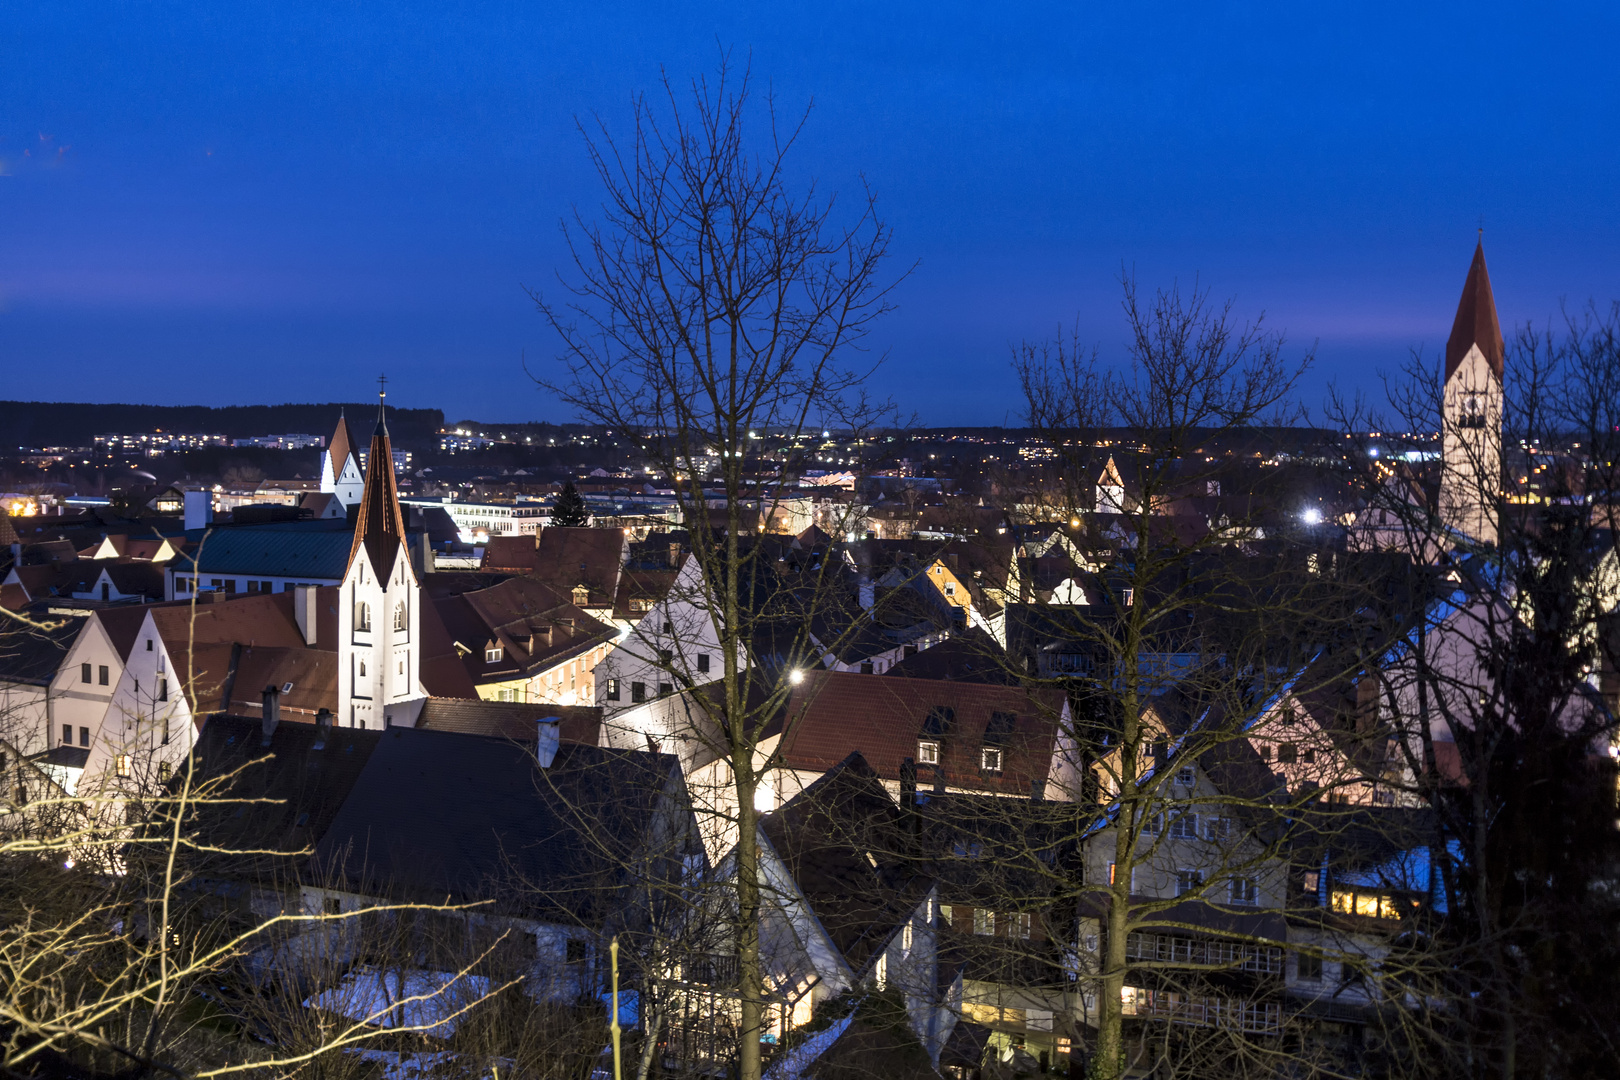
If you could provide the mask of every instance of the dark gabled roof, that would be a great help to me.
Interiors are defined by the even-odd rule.
[[[914,653],[889,668],[885,675],[926,680],[955,681],[1012,685],[1018,681],[1017,676],[1008,669],[1006,658],[1000,646],[990,634],[981,627],[977,626],[958,632],[945,641]]]
[[[53,616],[45,627],[37,627],[11,619],[0,620],[0,681],[48,687],[86,622],[82,617]]]
[[[792,877],[828,936],[855,974],[860,975],[932,887],[932,878],[918,872],[916,860],[909,858],[913,841],[901,813],[877,776],[859,753],[852,753],[777,811],[762,817],[759,827]]]
[[[1491,370],[1499,380],[1503,379],[1505,348],[1485,261],[1481,239],[1476,248],[1464,286],[1451,333],[1446,346],[1445,378],[1450,379],[1472,346],[1478,345]]]
[[[568,601],[567,595],[528,577],[508,577],[491,586],[455,595],[432,596],[431,603],[449,638],[468,650],[461,658],[468,678],[475,684],[527,678],[613,639],[616,631]],[[490,663],[485,658],[485,647],[492,641],[501,647],[501,659]]]
[[[344,576],[353,540],[348,523],[340,519],[320,519],[311,521],[276,523],[252,526],[217,528],[208,533],[200,548],[177,558],[169,566],[190,571],[193,559],[200,565],[199,574],[241,574],[323,581],[340,581]]]
[[[537,721],[554,716],[559,719],[560,737],[563,742],[594,746],[599,744],[602,710],[593,706],[568,706],[542,702],[514,702],[488,701],[476,698],[450,698],[434,697],[425,702],[417,722],[417,728],[503,738],[527,744],[537,738]]]
[[[404,899],[462,902],[494,898],[500,911],[598,925],[615,914],[619,900],[613,890],[632,855],[643,848],[655,818],[681,789],[678,762],[670,755],[563,744],[549,769],[539,769],[529,746],[508,740],[429,730],[392,728],[379,733],[378,745],[333,822],[316,847],[315,864],[339,875],[353,892]]]
[[[221,714],[204,722],[194,753],[198,771],[193,786],[204,795],[198,811],[200,835],[219,846],[237,850],[256,848],[293,855],[308,849],[330,826],[385,732],[334,726],[324,740],[315,724],[281,722],[265,747],[261,719]],[[288,865],[284,857],[228,856],[220,860],[226,868],[239,873]],[[224,803],[226,798],[270,800],[250,805]]]

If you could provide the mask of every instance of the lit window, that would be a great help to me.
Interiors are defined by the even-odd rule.
[[[132,771],[132,760],[129,754],[120,754],[115,757],[115,772],[118,777],[126,778],[130,776]]]
[[[612,701],[616,701],[620,700],[619,680],[616,678],[608,678],[606,686],[606,700]]]
[[[987,909],[973,908],[973,933],[977,935],[990,936],[995,935],[995,916],[993,912]]]
[[[931,765],[938,765],[940,758],[940,744],[936,741],[923,740],[919,742],[918,751],[918,760],[920,764]]]
[[[1002,770],[1002,749],[984,746],[981,751],[981,768],[983,772],[999,774]]]

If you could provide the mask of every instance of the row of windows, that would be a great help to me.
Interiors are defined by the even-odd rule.
[[[1169,815],[1168,831],[1165,827],[1166,815],[1156,814],[1144,821],[1142,829],[1144,835],[1156,835],[1166,831],[1170,837],[1176,839],[1222,841],[1230,839],[1233,831],[1233,824],[1230,818],[1188,811],[1183,813]]]
[[[1253,877],[1235,876],[1227,880],[1227,903],[1239,906],[1256,906],[1259,902],[1258,883]],[[1176,896],[1183,896],[1202,890],[1206,884],[1202,869],[1182,868],[1176,871]],[[1141,867],[1132,867],[1131,893],[1139,893],[1139,882],[1138,873]],[[1114,884],[1116,876],[1116,864],[1110,861],[1108,878],[1110,885]]]
[[[245,580],[234,578],[210,578],[208,588],[212,591],[233,595],[240,591],[244,591],[248,594],[269,594],[278,591],[274,581],[257,579]],[[175,579],[175,591],[177,595],[184,595],[190,592],[193,579],[187,576],[177,575]],[[301,582],[284,582],[279,591],[290,591],[295,588],[304,588],[311,587],[313,583]]]
[[[983,746],[980,751],[980,771],[987,774],[998,775],[1003,771],[1004,751],[999,747]],[[939,766],[941,759],[941,742],[934,740],[919,740],[917,760],[920,765]]]
[[[630,685],[631,703],[643,703],[648,700],[648,683],[634,680]],[[606,683],[605,699],[609,701],[621,701],[620,681],[616,678],[609,678]],[[658,697],[662,698],[672,696],[674,688],[672,683],[659,682],[657,686]]]
[[[372,618],[371,605],[364,601],[357,601],[354,606],[354,628],[356,632],[369,632],[372,628]],[[408,629],[409,624],[407,603],[402,599],[395,605],[392,623],[394,631],[403,631]]]
[[[1030,939],[1032,932],[1032,915],[1027,912],[999,912],[989,909],[957,905],[953,907],[942,907],[942,912],[951,926],[981,936],[995,936],[1024,940]]]

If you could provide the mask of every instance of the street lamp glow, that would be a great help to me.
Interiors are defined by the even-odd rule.
[[[1313,526],[1321,524],[1323,520],[1323,514],[1321,510],[1314,507],[1303,510],[1302,519],[1306,525]]]
[[[803,670],[795,669],[789,672],[788,680],[791,684],[796,685],[802,684],[804,677]]]

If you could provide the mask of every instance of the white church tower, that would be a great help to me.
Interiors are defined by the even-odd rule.
[[[339,502],[347,508],[361,502],[364,484],[361,466],[355,450],[355,441],[345,418],[340,413],[340,419],[323,455],[320,492],[336,495]]]
[[[350,726],[375,729],[390,726],[414,726],[426,695],[420,684],[420,585],[411,563],[394,474],[390,441],[380,406],[378,423],[370,445],[369,462],[355,522],[354,538],[339,603],[339,694]],[[347,428],[340,422],[340,434]]]
[[[1472,261],[1446,349],[1443,394],[1442,471],[1439,502],[1440,520],[1449,528],[1476,541],[1496,543],[1498,536],[1498,513],[1502,484],[1502,434],[1505,348],[1480,240]]]

